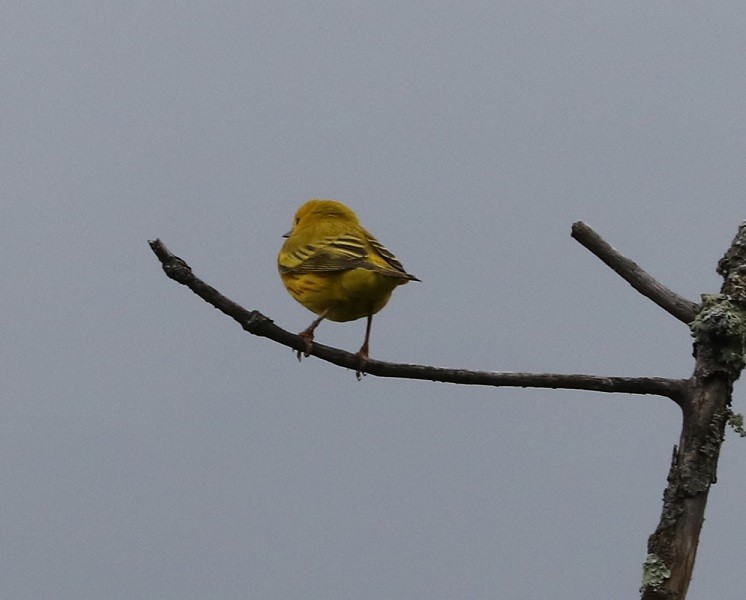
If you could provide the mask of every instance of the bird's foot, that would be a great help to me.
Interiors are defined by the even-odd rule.
[[[302,356],[308,357],[312,349],[312,344],[314,337],[313,332],[310,328],[298,333],[299,337],[303,338],[305,342],[305,351],[298,350],[297,355],[298,361],[301,361]]]
[[[367,347],[362,347],[356,355],[359,360],[358,368],[356,370],[356,377],[359,382],[365,374],[364,369],[369,357]]]

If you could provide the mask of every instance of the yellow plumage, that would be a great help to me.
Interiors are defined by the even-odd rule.
[[[368,346],[372,316],[385,306],[395,288],[412,280],[419,281],[416,277],[406,272],[397,258],[361,226],[354,212],[342,203],[331,200],[310,200],[300,207],[295,216],[293,227],[288,234],[278,256],[278,268],[283,282],[289,293],[301,304],[319,316],[301,335],[306,339],[309,351],[314,330],[323,319],[344,322],[367,317],[365,341],[359,352],[362,368],[368,356]]]

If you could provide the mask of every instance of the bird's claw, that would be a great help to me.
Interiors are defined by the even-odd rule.
[[[309,357],[312,349],[312,343],[314,338],[313,333],[306,330],[298,334],[305,342],[305,351],[297,350],[297,358],[300,363],[302,356]]]
[[[361,350],[357,354],[359,361],[358,367],[356,370],[356,377],[359,382],[365,374],[364,369],[368,360],[368,353]]]

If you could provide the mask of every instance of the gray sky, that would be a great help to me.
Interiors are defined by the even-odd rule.
[[[693,366],[687,328],[636,293],[569,237],[571,223],[582,219],[666,284],[693,300],[720,287],[714,268],[743,218],[746,183],[746,7],[743,3],[491,2],[158,3],[5,2],[0,10],[1,246],[3,257],[3,386],[0,440],[0,598],[27,599],[234,599],[631,598],[639,586],[648,536],[657,524],[671,451],[680,430],[678,409],[666,399],[561,391],[491,389],[356,377],[313,358],[299,364],[289,350],[253,336],[163,275],[145,240],[159,236],[204,279],[249,309],[258,309],[292,332],[306,328],[313,316],[287,295],[276,272],[276,254],[296,208],[311,196],[344,200],[422,282],[399,289],[373,324],[371,355],[379,359],[478,369],[688,377]],[[742,599],[746,444],[730,432],[724,446],[718,483],[712,490],[690,596]],[[365,323],[321,324],[318,341],[356,351]],[[745,410],[740,386],[734,408]]]

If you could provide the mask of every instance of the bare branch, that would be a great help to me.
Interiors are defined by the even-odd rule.
[[[622,255],[589,226],[580,220],[572,225],[572,237],[580,243],[610,267],[640,293],[647,297],[669,313],[686,324],[692,323],[700,309],[700,305],[683,297],[666,287],[651,276],[634,262]]]
[[[404,378],[472,385],[588,390],[606,392],[658,395],[670,398],[679,405],[685,393],[687,381],[652,377],[607,377],[578,374],[542,374],[476,371],[458,369],[450,369],[419,365],[393,363],[369,359],[365,366],[365,373],[382,377]],[[267,338],[300,352],[306,352],[306,343],[304,339],[279,327],[270,319],[257,311],[248,311],[196,277],[187,263],[170,252],[160,240],[149,241],[151,248],[161,262],[167,276],[190,288],[193,292],[225,314],[237,321],[247,332]],[[314,342],[310,354],[333,364],[356,371],[360,368],[358,355]]]

